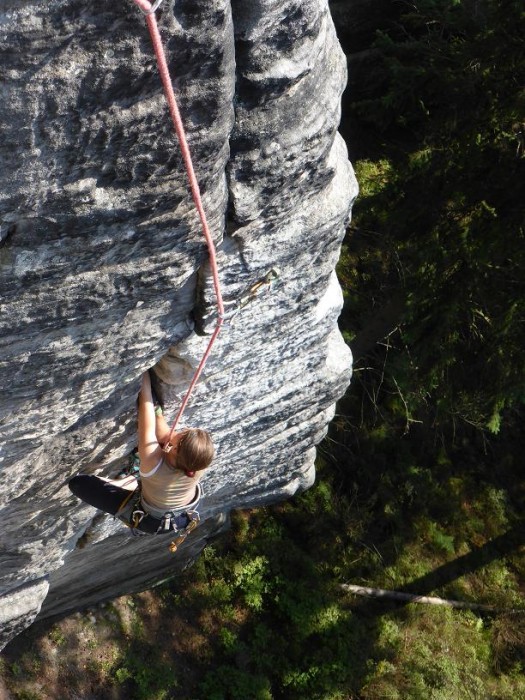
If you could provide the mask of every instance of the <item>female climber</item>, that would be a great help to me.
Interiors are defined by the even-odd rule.
[[[160,405],[155,406],[149,373],[143,373],[141,389],[138,400],[138,453],[140,461],[140,482],[134,477],[126,476],[122,479],[110,480],[92,475],[77,475],[69,481],[69,488],[78,498],[103,511],[118,517],[131,527],[142,532],[153,534],[186,528],[194,518],[201,491],[199,481],[202,473],[212,462],[215,452],[212,440],[207,431],[191,428],[176,432],[169,442],[170,430],[164,418]]]

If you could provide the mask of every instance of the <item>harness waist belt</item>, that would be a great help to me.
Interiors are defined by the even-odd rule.
[[[202,489],[199,483],[196,485],[195,496],[191,502],[176,508],[166,508],[158,509],[146,502],[142,495],[140,502],[146,513],[147,513],[155,519],[162,520],[167,512],[177,515],[183,513],[196,507],[198,504],[202,496]]]

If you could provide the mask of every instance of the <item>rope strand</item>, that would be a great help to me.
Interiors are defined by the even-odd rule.
[[[171,118],[179,143],[194,203],[199,216],[208,251],[218,312],[216,326],[201,360],[197,368],[171,428],[168,441],[170,441],[188,403],[194,388],[200,377],[224,321],[224,308],[220,284],[215,247],[207,221],[202,201],[199,185],[195,174],[190,151],[180,113],[175,96],[164,49],[154,10],[158,6],[157,2],[153,5],[147,0],[133,0],[144,13],[153,46],[162,83]]]

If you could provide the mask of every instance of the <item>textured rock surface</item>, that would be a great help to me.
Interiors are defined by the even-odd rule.
[[[45,580],[39,580],[17,588],[12,592],[4,596],[0,610],[0,628],[3,640],[7,640],[12,636],[32,623],[39,611],[40,607],[37,602],[43,600],[46,596],[49,589],[49,583]]]
[[[213,298],[202,237],[165,107],[143,17],[131,2],[4,0],[0,5],[1,81],[0,204],[1,385],[0,420],[0,646],[37,616],[56,614],[146,586],[186,567],[214,533],[220,532],[229,510],[277,500],[312,484],[315,449],[349,380],[350,357],[336,326],[342,296],[333,271],[356,185],[343,142],[336,133],[346,65],[324,0],[167,0],[159,18],[210,224],[218,243],[224,298],[232,302],[275,266],[281,274],[273,290],[248,306],[223,330],[184,420],[213,431],[219,454],[204,483],[207,497],[200,513],[206,520],[175,557],[167,554],[165,538],[132,538],[121,526],[71,497],[65,482],[77,470],[114,474],[135,444],[135,400],[141,372],[154,364],[169,414],[175,411],[213,325]]]

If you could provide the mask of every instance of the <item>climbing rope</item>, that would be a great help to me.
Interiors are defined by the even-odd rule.
[[[152,42],[163,87],[170,114],[179,143],[194,203],[199,216],[209,255],[210,266],[212,273],[214,289],[217,303],[217,319],[216,326],[201,360],[196,370],[171,428],[168,440],[170,442],[213,347],[224,321],[224,309],[219,278],[215,246],[208,225],[197,180],[193,166],[191,156],[179,110],[174,92],[155,12],[163,0],[156,0],[153,4],[146,0],[133,0],[143,12]]]

